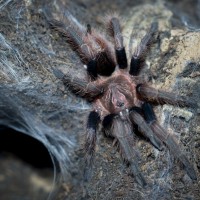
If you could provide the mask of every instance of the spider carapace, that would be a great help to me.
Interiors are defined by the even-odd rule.
[[[194,180],[197,179],[195,171],[192,165],[184,154],[174,136],[161,127],[157,120],[151,103],[156,104],[166,104],[185,106],[193,106],[194,103],[189,100],[189,98],[165,91],[155,89],[147,84],[140,75],[141,70],[144,66],[146,57],[150,49],[151,45],[155,40],[158,27],[156,22],[152,23],[146,34],[140,42],[132,55],[129,66],[128,62],[122,36],[121,27],[117,16],[109,16],[105,19],[107,28],[109,35],[109,39],[113,41],[113,45],[103,34],[98,33],[96,30],[91,29],[90,24],[86,27],[82,26],[71,14],[67,13],[62,21],[54,20],[48,13],[47,18],[51,26],[67,38],[68,43],[71,45],[72,49],[76,51],[80,58],[88,73],[88,78],[82,78],[77,76],[72,72],[64,73],[58,69],[54,69],[54,74],[63,81],[66,86],[78,95],[88,100],[93,105],[93,109],[88,116],[86,132],[85,151],[85,162],[86,164],[84,174],[85,179],[88,180],[91,171],[96,143],[98,125],[101,122],[106,133],[115,138],[120,148],[120,152],[123,158],[128,163],[135,180],[142,186],[148,184],[138,166],[138,156],[137,151],[134,145],[135,131],[136,126],[140,133],[152,143],[157,149],[161,150],[165,144],[170,150],[182,163],[190,178]]]
[[[137,97],[136,94],[136,85],[127,72],[123,70],[116,70],[112,75],[111,77],[105,80],[100,80],[98,85],[102,85],[103,88],[105,88],[103,94],[96,99],[93,104],[94,108],[100,115],[101,119],[104,119],[104,117],[111,113],[115,114],[119,114],[120,112],[130,108],[134,106],[135,105],[140,106],[140,102]]]

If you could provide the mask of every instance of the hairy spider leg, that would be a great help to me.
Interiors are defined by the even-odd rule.
[[[137,47],[131,59],[130,68],[129,74],[135,76],[137,76],[140,72],[140,71],[144,65],[147,54],[150,49],[151,45],[152,46],[155,36],[157,30],[157,26],[158,26],[156,22],[153,22],[151,26],[149,31],[146,34]]]
[[[163,148],[163,144],[161,140],[156,136],[147,123],[143,117],[141,115],[139,110],[139,114],[138,111],[138,109],[142,109],[138,107],[132,107],[129,112],[129,116],[131,121],[133,122],[131,123],[138,125],[138,129],[144,134],[144,136],[148,138],[151,142],[157,149],[162,150]]]
[[[95,31],[94,32],[89,24],[88,24],[87,28],[80,26],[77,25],[77,23],[72,23],[69,19],[64,21],[66,21],[67,25],[62,22],[58,21],[54,19],[48,19],[49,24],[56,30],[66,37],[69,44],[71,44],[72,49],[74,49],[78,54],[83,62],[87,67],[87,71],[92,80],[96,80],[98,74],[105,76],[110,76],[113,72],[115,69],[115,57],[112,52],[112,46],[109,42],[104,39],[105,38]]]
[[[186,106],[195,107],[196,105],[197,104],[188,98],[184,96],[177,95],[177,94],[164,91],[155,89],[155,88],[150,87],[144,84],[138,84],[136,88],[138,95],[139,93],[139,98],[146,101],[153,103],[165,104],[165,103],[173,105],[184,106]]]
[[[196,173],[193,167],[187,158],[181,150],[176,140],[173,136],[173,135],[167,132],[157,123],[155,114],[153,110],[152,105],[148,103],[144,103],[142,107],[143,110],[145,115],[145,118],[152,130],[161,141],[163,141],[165,144],[173,154],[175,156],[181,161],[183,165],[189,176],[192,180],[196,180],[197,178]]]
[[[107,23],[108,25],[108,29],[110,33],[110,34],[114,39],[115,48],[115,52],[117,60],[118,65],[120,69],[124,69],[127,68],[127,58],[125,48],[123,44],[123,38],[119,21],[120,20],[116,17],[113,17],[109,18]]]
[[[97,74],[104,76],[109,76],[114,72],[116,64],[116,59],[115,57],[113,45],[107,40],[105,38],[102,34],[100,34],[96,31],[95,30],[91,30],[91,34],[92,38],[98,46],[96,56],[96,60],[97,64],[96,66]]]
[[[87,126],[85,148],[85,163],[86,165],[84,171],[84,180],[87,181],[90,179],[91,171],[92,171],[93,159],[95,151],[96,141],[97,134],[96,133],[98,126],[98,125],[100,121],[100,117],[98,113],[94,111],[91,111],[88,117]]]
[[[83,37],[87,37],[84,33],[84,31],[82,30],[77,26],[70,24],[67,25],[67,26],[63,23],[59,21],[52,19],[53,20],[49,20],[50,25],[59,32],[65,37],[67,38],[67,42],[71,45],[72,49],[74,49],[78,54],[82,60],[87,66],[87,71],[89,75],[90,75],[92,79],[96,79],[97,75],[97,62],[95,58],[95,56],[92,49],[91,50],[90,44],[86,43],[83,39],[85,38]],[[85,31],[85,34],[87,33],[86,29]]]
[[[146,186],[147,183],[139,169],[137,160],[138,156],[133,144],[134,140],[134,137],[133,137],[131,124],[127,121],[122,120],[119,115],[115,114],[110,114],[105,117],[104,118],[102,124],[107,135],[111,135],[115,138],[114,143],[118,142],[118,143],[120,147],[120,151],[123,159],[128,163],[131,168],[132,173],[135,177],[136,181],[143,187]]]
[[[121,154],[122,152],[122,157],[127,161],[136,180],[138,183],[139,184],[143,187],[147,185],[146,181],[139,169],[138,166],[137,158],[138,156],[133,144],[134,140],[132,127],[130,123],[126,120],[122,120],[119,116],[115,116],[112,121],[111,132],[112,136],[116,138],[118,140],[120,148]]]
[[[53,71],[54,75],[58,78],[61,79],[64,84],[74,93],[82,97],[84,97],[90,101],[94,99],[103,93],[103,89],[101,85],[100,85],[95,82],[89,82],[89,81],[82,78],[80,78],[75,75],[71,75],[75,73],[73,72],[68,71],[67,75],[66,73],[65,75],[61,70],[54,68]]]
[[[106,41],[104,37],[96,31],[92,29],[91,25],[87,23],[87,27],[82,26],[71,14],[67,13],[66,18],[70,21],[71,27],[74,27],[77,32],[80,36],[84,42],[85,47],[83,48],[88,48],[89,57],[88,58],[88,54],[84,54],[84,52],[78,52],[82,60],[86,63],[87,67],[87,71],[92,80],[96,80],[98,74],[106,76],[110,76],[115,69],[115,60],[112,51],[112,45],[107,41]]]

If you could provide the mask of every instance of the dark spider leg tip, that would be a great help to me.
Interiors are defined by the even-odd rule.
[[[115,116],[117,115],[115,114],[110,114],[106,116],[105,116],[102,123],[103,127],[106,129],[110,128],[111,125]]]
[[[113,73],[115,69],[115,65],[116,65],[115,63],[110,57],[107,52],[103,51],[97,54],[99,55],[96,56],[97,64],[97,73],[100,75],[105,76],[109,76]]]
[[[140,107],[133,106],[135,107],[130,108],[129,112],[135,111],[141,115],[142,115],[143,111]]]
[[[132,57],[131,60],[129,74],[135,76],[137,76],[139,73],[142,66],[144,62],[141,58]]]
[[[144,102],[142,106],[142,108],[144,112],[146,122],[149,124],[154,123],[152,122],[156,121],[156,117],[154,112],[153,109],[152,105],[146,102]]]
[[[91,34],[92,33],[91,26],[90,24],[87,24],[87,32],[85,33]]]
[[[87,123],[87,128],[91,128],[95,130],[96,132],[97,125],[100,119],[100,117],[98,113],[94,111],[92,111],[89,115]]]
[[[127,61],[126,52],[124,47],[121,49],[116,49],[116,53],[117,61],[118,64],[120,69],[124,69],[127,68],[127,64],[128,66]]]
[[[87,65],[87,71],[91,78],[94,80],[97,78],[97,64],[96,60],[90,60]]]

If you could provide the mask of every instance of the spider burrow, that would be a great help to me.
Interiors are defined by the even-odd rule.
[[[62,80],[73,92],[91,102],[93,109],[88,116],[87,125],[85,147],[85,163],[86,165],[84,173],[85,180],[88,180],[92,167],[95,150],[98,126],[102,121],[102,125],[106,132],[108,134],[115,138],[119,145],[121,154],[124,159],[129,165],[132,173],[136,181],[142,186],[148,184],[138,166],[137,152],[134,146],[134,134],[136,125],[143,136],[147,138],[157,149],[162,150],[164,144],[169,148],[173,155],[177,157],[183,165],[189,177],[193,180],[197,179],[195,171],[192,165],[179,147],[178,143],[173,135],[165,131],[159,124],[157,120],[151,103],[156,104],[167,104],[183,106],[193,106],[194,104],[189,98],[160,90],[155,89],[149,86],[145,82],[139,75],[141,70],[144,66],[146,57],[155,38],[157,30],[157,23],[152,23],[150,28],[137,47],[131,58],[129,67],[125,49],[123,42],[123,38],[118,17],[114,16],[107,17],[106,22],[107,28],[111,38],[113,38],[113,44],[104,37],[103,35],[92,29],[90,25],[86,27],[82,26],[71,14],[67,13],[63,22],[56,20],[49,15],[47,19],[51,26],[67,38],[67,41],[80,57],[88,73],[88,78],[80,78],[69,72],[65,74],[59,69],[53,69],[55,76]]]

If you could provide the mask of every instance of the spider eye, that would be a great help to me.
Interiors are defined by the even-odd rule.
[[[119,101],[118,100],[116,105],[119,107],[123,107],[124,105],[124,103]]]

